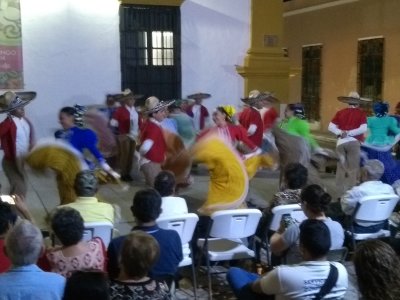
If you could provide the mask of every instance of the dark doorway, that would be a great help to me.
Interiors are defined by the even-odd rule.
[[[176,99],[181,97],[181,67],[180,42],[181,38],[180,33],[180,8],[169,6],[133,5],[120,5],[120,31],[121,55],[122,89],[129,88],[137,94],[142,94],[146,97],[153,95],[161,99]]]

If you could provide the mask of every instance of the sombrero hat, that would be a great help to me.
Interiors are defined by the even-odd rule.
[[[263,93],[262,91],[262,99],[266,100],[272,103],[275,103],[280,101],[274,96],[274,93],[268,91],[264,91]]]
[[[249,92],[249,96],[245,98],[241,98],[241,102],[242,101],[247,104],[253,103],[254,101],[261,100],[265,98],[265,94],[261,92],[258,90],[253,90]]]
[[[125,90],[120,93],[121,94],[114,95],[115,99],[120,102],[124,101],[133,97],[135,100],[140,99],[144,97],[144,95],[140,94],[135,94],[129,89],[125,89]]]
[[[360,97],[358,93],[354,91],[351,91],[348,96],[339,96],[338,99],[339,101],[352,105],[352,104],[355,105],[359,104],[362,102],[371,102],[372,100],[368,98],[364,98]]]
[[[187,96],[188,99],[206,99],[211,97],[211,94],[199,92],[197,93],[195,93]]]
[[[0,96],[0,113],[7,113],[12,111],[18,108],[26,105],[36,97],[36,92],[16,92],[8,91],[1,95]]]
[[[156,112],[169,106],[175,102],[175,100],[167,101],[161,101],[156,97],[154,96],[150,96],[152,97],[147,98],[145,102],[145,107],[144,105],[143,113],[149,114],[152,113]]]

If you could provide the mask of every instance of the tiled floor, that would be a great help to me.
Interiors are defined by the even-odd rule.
[[[46,228],[45,218],[59,203],[59,198],[53,173],[50,171],[45,174],[28,173],[29,186],[26,201],[39,227]],[[133,223],[133,219],[129,208],[131,205],[134,193],[144,187],[144,181],[138,176],[134,177],[138,179],[129,185],[105,185],[100,187],[98,197],[101,200],[118,206],[121,214],[120,220],[116,225],[119,234],[123,235],[129,232]],[[206,197],[209,179],[207,171],[200,167],[193,172],[194,183],[191,187],[181,191],[180,196],[184,197],[187,201],[190,211],[195,212]],[[278,172],[262,171],[250,182],[251,197],[260,201],[268,201],[277,190],[278,184]],[[231,299],[232,295],[229,291],[225,281],[221,277],[213,283],[221,287],[216,289],[215,299]],[[182,290],[177,293],[178,299],[191,299],[193,294],[190,285],[183,282]],[[320,174],[328,191],[334,194],[334,182],[333,175],[329,174]],[[350,287],[347,299],[356,299],[358,298],[353,286],[354,281],[354,276],[350,276]],[[0,173],[0,179],[2,186],[2,194],[8,193],[8,183],[2,171]],[[207,291],[200,289],[198,295],[200,299],[207,299]],[[206,286],[206,280],[200,278],[200,285]],[[352,272],[350,266],[349,271]]]

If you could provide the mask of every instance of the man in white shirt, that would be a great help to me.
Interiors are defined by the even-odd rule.
[[[184,198],[178,197],[174,195],[176,186],[175,177],[173,173],[168,171],[161,171],[156,177],[154,183],[154,189],[158,191],[162,198],[161,213],[158,218],[168,217],[181,214],[188,214],[188,209],[187,204]]]
[[[116,109],[110,121],[110,125],[115,128],[118,134],[117,138],[118,150],[118,162],[121,175],[121,180],[126,181],[131,181],[133,180],[130,174],[132,169],[133,161],[135,154],[135,148],[138,141],[140,120],[139,116],[134,105],[136,97],[129,88],[122,92],[122,99],[121,97],[122,106]]]
[[[26,173],[23,164],[23,158],[29,151],[32,147],[34,142],[33,135],[33,127],[30,122],[25,116],[24,106],[36,97],[36,93],[30,92],[20,93],[6,92],[5,94],[0,96],[0,113],[8,113],[7,118],[0,123],[0,133],[1,145],[4,152],[4,157],[2,163],[3,170],[10,183],[10,194],[16,194],[23,198],[26,194],[27,190],[26,179]]]
[[[266,295],[275,296],[275,300],[304,299],[313,299],[320,292],[326,283],[326,293],[322,295],[321,299],[325,297],[331,299],[342,299],[348,286],[348,275],[344,266],[340,263],[327,261],[326,257],[331,245],[330,234],[328,227],[322,221],[309,219],[304,221],[300,226],[300,247],[303,258],[303,262],[297,265],[283,265],[278,267],[261,277],[256,274],[249,273],[238,268],[232,268],[228,271],[227,278],[238,299],[252,299]]]
[[[380,179],[384,172],[384,164],[378,160],[374,159],[372,160],[368,160],[361,169],[361,176],[360,178],[361,184],[350,189],[341,197],[341,205],[343,212],[347,215],[352,215],[360,199],[366,196],[381,195],[385,194],[390,195],[394,195],[395,193],[394,189],[390,185],[383,183]],[[370,233],[377,232],[385,226],[385,222],[366,223],[364,222],[357,222],[354,224],[354,231],[358,233]]]

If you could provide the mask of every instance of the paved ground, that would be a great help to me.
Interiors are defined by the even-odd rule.
[[[53,172],[50,171],[45,174],[35,174],[29,171],[29,185],[27,199],[26,199],[28,206],[35,218],[38,225],[43,229],[47,228],[45,220],[47,214],[55,208],[59,203],[59,199]],[[102,200],[118,206],[121,215],[120,220],[116,225],[119,235],[127,234],[130,230],[133,223],[133,219],[129,208],[131,205],[134,193],[144,187],[144,181],[138,176],[134,176],[139,178],[131,184],[127,185],[105,185],[100,188],[98,197]],[[184,197],[187,201],[190,211],[195,212],[202,203],[206,197],[208,187],[209,179],[207,171],[200,167],[193,174],[195,182],[190,188],[181,191],[180,196]],[[269,201],[278,188],[278,172],[263,171],[255,178],[250,182],[251,197],[260,201]],[[214,279],[214,299],[230,299],[234,298],[226,284],[223,276]],[[191,299],[193,294],[189,280],[183,280],[181,289],[177,294],[178,299]],[[354,288],[354,273],[349,262],[348,267],[350,275],[350,288],[346,299],[357,299],[357,293]],[[332,174],[320,174],[328,191],[334,194],[334,178]],[[4,176],[3,172],[0,172],[0,179],[2,186],[2,193],[6,194],[8,190],[8,183]],[[199,292],[200,299],[207,299],[207,291],[201,288]],[[200,286],[206,286],[204,276],[200,276]],[[184,275],[189,274],[188,270],[184,270]]]

